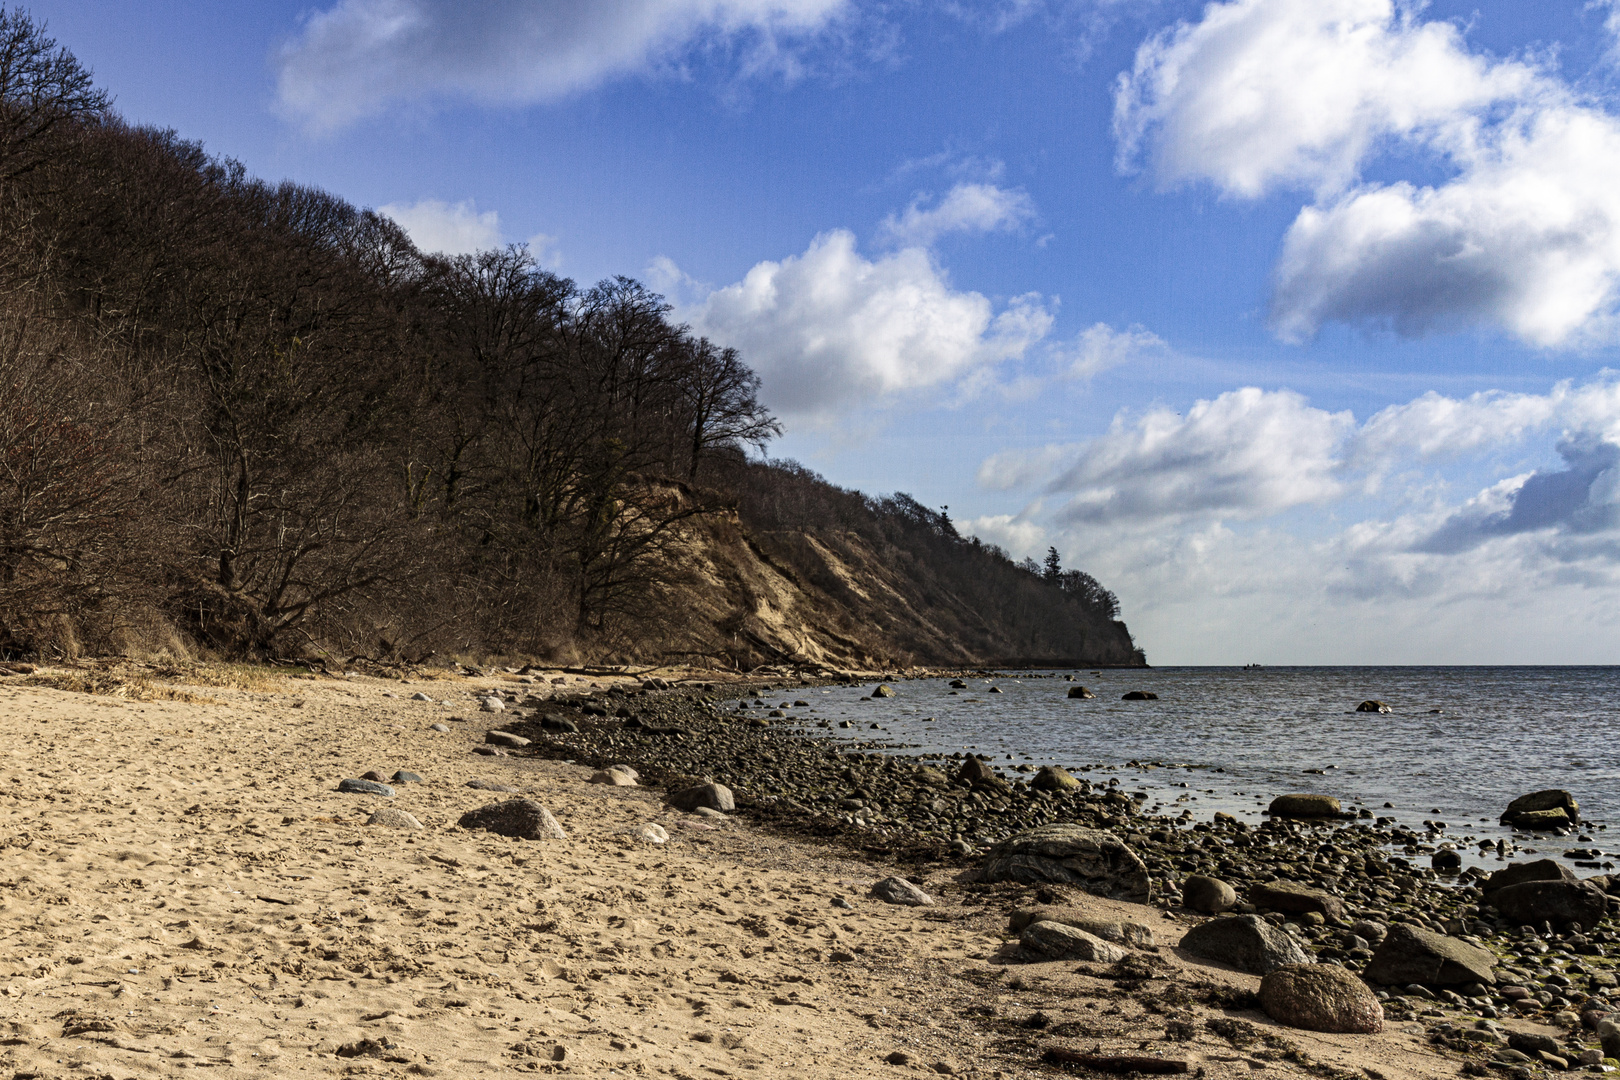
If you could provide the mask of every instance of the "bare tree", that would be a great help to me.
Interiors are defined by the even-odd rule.
[[[0,181],[12,180],[38,167],[46,157],[45,145],[54,131],[66,123],[86,120],[105,113],[111,102],[110,95],[94,86],[91,73],[84,69],[72,54],[46,35],[44,25],[33,21],[23,9],[0,7]]]

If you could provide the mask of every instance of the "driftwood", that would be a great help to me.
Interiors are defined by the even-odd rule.
[[[1122,1074],[1133,1072],[1152,1074],[1179,1074],[1188,1072],[1188,1063],[1184,1060],[1141,1055],[1109,1055],[1077,1052],[1056,1047],[1047,1047],[1043,1054],[1043,1061],[1050,1064],[1064,1064],[1077,1065],[1099,1072]]]

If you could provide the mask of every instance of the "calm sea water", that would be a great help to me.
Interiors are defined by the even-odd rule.
[[[1273,796],[1288,792],[1322,793],[1418,828],[1427,819],[1447,822],[1449,839],[1510,839],[1496,818],[1515,796],[1545,787],[1565,788],[1576,794],[1591,842],[1540,836],[1524,846],[1551,853],[1572,846],[1620,849],[1620,828],[1611,836],[1600,827],[1620,817],[1620,667],[1326,667],[1322,668],[1172,668],[1067,672],[1043,679],[1021,672],[974,680],[953,695],[945,680],[901,681],[894,699],[870,699],[872,687],[786,690],[764,695],[774,708],[780,701],[806,700],[811,707],[788,709],[795,731],[831,739],[892,741],[895,752],[921,755],[968,751],[992,755],[1004,771],[1021,764],[1060,764],[1100,784],[1116,777],[1125,791],[1145,790],[1160,813],[1190,809],[1200,821],[1221,809],[1255,823]],[[1068,700],[1066,673],[1095,692],[1095,700]],[[1393,714],[1355,713],[1356,704],[1371,697],[1392,705]],[[1134,689],[1154,691],[1159,701],[1127,702],[1120,695]],[[856,723],[852,729],[817,726],[822,721]]]

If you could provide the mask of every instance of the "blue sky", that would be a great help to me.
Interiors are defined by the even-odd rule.
[[[1620,4],[1358,0],[960,0],[954,3],[846,0],[323,0],[311,5],[43,0],[28,7],[111,88],[127,118],[173,128],[265,176],[310,182],[394,215],[430,250],[526,241],[548,266],[585,281],[620,272],[654,283],[697,330],[745,351],[788,429],[776,451],[868,492],[905,490],[1022,557],[1053,546],[1116,589],[1137,639],[1155,663],[1616,662],[1620,653],[1620,292]]]

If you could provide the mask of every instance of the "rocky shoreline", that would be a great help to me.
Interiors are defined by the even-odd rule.
[[[1459,874],[1456,842],[1439,821],[1418,831],[1372,814],[1284,817],[1338,810],[1310,802],[1278,805],[1276,814],[1257,828],[1222,813],[1207,821],[1155,815],[1117,784],[1094,784],[1051,768],[999,775],[987,760],[963,753],[927,761],[880,752],[890,743],[836,743],[790,734],[784,722],[813,683],[797,680],[725,689],[726,701],[750,693],[758,709],[723,712],[717,690],[618,686],[596,695],[524,700],[533,713],[500,726],[529,744],[513,751],[594,766],[629,765],[645,782],[676,791],[713,782],[730,790],[738,813],[791,834],[845,845],[879,861],[976,871],[994,847],[1033,829],[1066,825],[1118,839],[1141,865],[1142,898],[1169,911],[1254,920],[1312,961],[1333,964],[1372,983],[1386,1021],[1422,1024],[1436,1044],[1468,1055],[1472,1068],[1613,1068],[1620,1064],[1620,1032],[1606,1021],[1620,999],[1612,954],[1620,954],[1620,897],[1607,897],[1608,877],[1589,878],[1575,899],[1506,903],[1502,877],[1472,867]],[[1575,878],[1560,862],[1512,863],[1519,893],[1548,894]],[[1475,958],[1441,976],[1421,978],[1392,960],[1436,953]],[[1562,1039],[1510,1030],[1511,1019],[1527,1019],[1561,1029]]]

